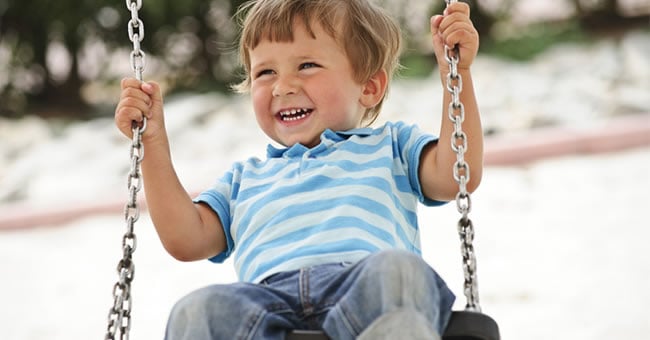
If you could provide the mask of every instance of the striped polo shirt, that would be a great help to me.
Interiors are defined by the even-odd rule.
[[[425,145],[437,141],[436,137],[424,133],[415,126],[398,122],[386,124],[376,129],[363,128],[342,132],[324,131],[320,144],[310,149],[300,144],[280,149],[269,145],[266,159],[251,158],[243,162],[238,162],[211,188],[201,193],[194,201],[206,203],[216,212],[223,226],[227,241],[227,250],[209,260],[220,263],[233,254],[236,272],[241,281],[258,282],[275,273],[326,263],[339,262],[356,262],[374,252],[389,249],[401,249],[421,254],[416,212],[418,201],[428,205],[442,204],[423,197],[418,176],[419,157]]]

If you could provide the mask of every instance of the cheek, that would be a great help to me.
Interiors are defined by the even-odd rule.
[[[350,115],[358,110],[358,97],[353,88],[337,87],[332,87],[330,91],[323,95],[324,102],[331,106],[329,107],[334,110],[334,114],[338,116],[342,115],[345,116]]]
[[[257,88],[252,88],[250,94],[254,110],[257,115],[262,114],[270,109],[270,104],[271,100],[269,95],[261,89]]]
[[[259,89],[252,88],[250,93],[253,109],[257,123],[262,129],[262,130],[266,131],[266,127],[269,125],[269,113],[270,101],[268,98],[269,96],[265,95],[264,92]]]
[[[351,95],[345,87],[335,82],[325,82],[326,86],[324,86],[321,84],[318,86],[314,86],[309,94],[312,94],[312,98],[316,98],[320,103],[328,107],[339,110],[343,109],[348,104]]]

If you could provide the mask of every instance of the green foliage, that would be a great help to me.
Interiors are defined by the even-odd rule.
[[[401,68],[398,75],[399,78],[421,78],[429,76],[436,66],[435,56],[431,54],[413,53],[402,55],[401,60]]]
[[[43,0],[13,1],[0,0],[0,75],[0,116],[20,116],[30,111],[45,115],[85,116],[90,109],[89,104],[97,104],[88,93],[90,88],[116,87],[116,80],[129,74],[123,71],[130,69],[128,55],[132,45],[128,38],[127,29],[131,16],[124,0],[47,1]],[[231,17],[241,0],[187,0],[181,1],[145,0],[138,16],[144,23],[145,32],[141,47],[147,54],[146,72],[154,71],[164,75],[159,78],[174,87],[178,84],[211,83],[217,88],[230,81],[235,67],[232,56],[232,42],[236,40],[237,30]]]
[[[127,29],[131,15],[124,0],[92,0],[74,1],[28,0],[22,1],[0,0],[0,116],[20,116],[28,113],[83,118],[97,111],[98,103],[107,107],[114,106],[117,99],[117,80],[131,74],[128,57],[132,45],[128,38]],[[145,77],[165,82],[172,91],[227,91],[228,85],[239,80],[236,49],[238,28],[232,17],[236,10],[247,0],[143,0],[143,6],[138,15],[144,21],[145,33],[142,48],[147,54]],[[597,25],[612,18],[598,16],[609,12],[582,6],[574,21],[559,25],[539,24],[524,28],[518,34],[502,38],[495,35],[494,28],[508,24],[512,6],[515,0],[504,0],[488,10],[480,0],[466,0],[472,8],[472,19],[481,37],[481,53],[489,53],[517,60],[529,59],[558,41],[584,41],[585,18]],[[420,41],[416,38],[426,36],[428,31],[427,8],[430,14],[442,12],[444,0],[433,0],[425,4],[420,0],[375,0],[396,16],[398,21],[404,28],[408,53],[403,56],[401,77],[428,76],[436,66],[428,43]],[[618,0],[606,0],[609,7]],[[112,109],[103,109],[99,112],[111,113]],[[566,0],[580,4],[580,0]]]
[[[492,55],[518,61],[526,61],[533,58],[555,44],[568,42],[577,43],[582,43],[588,41],[589,39],[585,32],[581,28],[577,22],[552,23],[540,23],[531,25],[519,30],[517,35],[501,39],[489,39],[482,43],[481,52]]]

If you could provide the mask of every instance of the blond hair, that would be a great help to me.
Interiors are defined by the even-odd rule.
[[[253,0],[243,5],[237,13],[242,20],[242,31],[239,44],[240,61],[245,70],[245,79],[232,87],[236,92],[244,93],[250,91],[251,77],[250,50],[254,49],[263,40],[278,42],[292,42],[295,19],[301,19],[310,35],[315,38],[311,25],[316,22],[334,39],[342,46],[352,66],[354,79],[362,84],[382,70],[386,71],[390,80],[399,66],[399,57],[402,41],[400,29],[394,20],[382,9],[366,0]],[[367,110],[363,119],[370,125],[378,116],[386,94],[377,105]]]

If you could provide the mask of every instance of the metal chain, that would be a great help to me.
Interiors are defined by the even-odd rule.
[[[446,87],[451,96],[451,101],[448,107],[448,117],[454,125],[454,131],[451,137],[451,148],[456,154],[457,159],[453,167],[453,176],[459,187],[459,191],[456,196],[457,209],[462,215],[458,223],[458,230],[461,241],[461,251],[463,263],[464,279],[464,294],[467,300],[465,309],[480,312],[481,308],[479,303],[478,284],[476,268],[476,257],[473,246],[474,230],[472,222],[468,216],[471,209],[471,201],[470,194],[467,190],[467,184],[470,179],[470,168],[464,157],[468,147],[467,136],[462,129],[462,124],[465,118],[464,106],[460,99],[460,94],[463,88],[462,77],[458,72],[458,66],[460,55],[458,45],[451,48],[445,46],[445,57],[449,66],[449,70],[446,81]],[[447,7],[458,0],[445,0]]]
[[[134,277],[134,264],[132,260],[132,256],[136,249],[137,239],[134,233],[134,226],[139,217],[139,209],[137,199],[138,194],[142,187],[141,163],[144,156],[144,148],[142,142],[142,135],[146,128],[146,119],[141,126],[134,123],[132,128],[133,134],[130,152],[131,167],[128,176],[128,200],[124,210],[126,225],[126,231],[122,240],[123,258],[118,262],[117,270],[119,278],[113,287],[113,296],[114,302],[109,311],[107,332],[105,338],[107,340],[115,340],[117,335],[122,340],[128,340],[130,328],[132,323],[131,315],[132,309],[131,284]],[[131,19],[128,24],[128,31],[130,39],[133,43],[133,50],[130,56],[131,65],[137,79],[141,81],[145,62],[145,54],[140,49],[140,43],[144,36],[144,24],[138,17],[138,11],[142,5],[142,0],[134,2],[126,0],[127,7],[131,12]]]
[[[133,44],[133,49],[130,55],[130,63],[137,79],[141,81],[144,80],[142,76],[145,65],[145,53],[140,48],[140,43],[144,38],[144,25],[141,19],[139,18],[138,13],[142,6],[142,0],[126,0],[126,5],[131,13],[131,19],[128,23],[128,30],[129,38]]]

